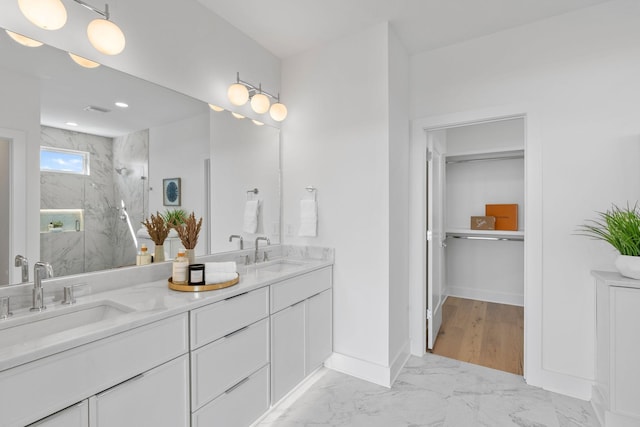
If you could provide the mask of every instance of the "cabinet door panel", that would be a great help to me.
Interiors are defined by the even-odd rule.
[[[189,394],[188,381],[189,359],[184,355],[112,388],[90,399],[91,405],[91,427],[138,427],[142,426],[171,427],[189,426]]]
[[[272,315],[271,353],[272,351],[271,364],[272,403],[276,403],[299,383],[305,376],[305,345],[304,341],[305,327],[305,306],[304,301]]]
[[[323,364],[326,359],[332,354],[332,290],[327,290],[307,300],[306,315],[306,374],[308,374]]]
[[[88,401],[86,400],[76,405],[72,406],[46,418],[35,423],[29,425],[29,427],[88,427],[89,416]]]

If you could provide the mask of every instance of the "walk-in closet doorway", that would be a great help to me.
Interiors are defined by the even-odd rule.
[[[524,311],[525,255],[524,250],[525,228],[525,117],[507,117],[498,119],[426,129],[427,146],[425,178],[427,239],[426,246],[426,345],[428,352],[521,375],[524,371]],[[482,221],[479,226],[471,217],[497,218],[497,223]],[[500,208],[499,214],[489,212],[490,208]]]

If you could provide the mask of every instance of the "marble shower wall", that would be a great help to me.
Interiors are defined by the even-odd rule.
[[[50,262],[54,269],[54,274],[58,276],[102,270],[135,263],[135,247],[131,237],[125,238],[124,230],[128,233],[127,224],[120,220],[120,200],[133,204],[141,204],[140,213],[144,208],[144,202],[147,198],[142,185],[136,192],[135,184],[141,182],[140,175],[134,180],[134,174],[121,176],[114,171],[121,159],[126,159],[125,167],[132,162],[142,162],[141,152],[146,156],[148,145],[148,132],[140,132],[133,134],[139,136],[131,138],[125,137],[115,139],[43,126],[41,134],[41,144],[45,146],[90,152],[90,176],[60,173],[41,172],[41,209],[84,209],[84,232],[67,231],[55,233],[41,232],[41,260]],[[126,144],[139,143],[140,139],[144,140],[139,149],[128,147]],[[144,171],[148,166],[145,161]]]
[[[142,227],[141,223],[147,217],[148,207],[148,158],[149,130],[143,130],[113,139],[113,165],[114,199],[117,206],[121,207],[121,201],[124,201],[134,232]],[[135,263],[136,247],[126,221],[117,220],[111,243],[113,248],[119,248],[113,253],[115,266],[129,265]],[[115,169],[121,170],[119,174]]]

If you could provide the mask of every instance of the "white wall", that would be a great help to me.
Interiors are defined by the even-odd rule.
[[[174,208],[163,205],[163,178],[181,178],[181,205],[175,208],[182,209],[189,213],[194,212],[197,219],[204,216],[206,212],[205,167],[204,161],[209,158],[209,113],[208,108],[205,112],[193,117],[149,129],[149,187],[153,190],[149,191],[149,214],[163,213],[168,209]],[[204,219],[203,224],[196,248],[196,255],[205,255],[205,241],[207,233]]]
[[[21,223],[30,225],[23,230],[14,230],[14,238],[19,241],[14,242],[14,247],[24,248],[21,254],[27,257],[31,265],[40,258],[39,245],[40,240],[39,229],[40,187],[39,161],[40,131],[40,104],[39,83],[33,79],[6,71],[0,70],[0,97],[3,101],[0,105],[0,128],[8,129],[25,135],[22,149],[25,159],[25,164],[12,165],[16,173],[14,177],[21,175],[25,169],[32,172],[25,174],[26,179],[14,186],[14,190],[26,194],[20,199],[24,200],[24,206],[17,209],[16,217]],[[2,137],[11,137],[3,134]],[[15,139],[11,143],[17,143]]]
[[[0,188],[7,189],[11,183],[10,155],[10,140],[0,137]],[[10,283],[9,269],[13,267],[13,263],[8,262],[12,257],[10,253],[10,239],[4,239],[0,246],[0,285]],[[0,195],[0,218],[11,218],[10,192],[5,190]],[[0,236],[10,236],[10,222],[3,220],[0,224]]]
[[[238,120],[227,112],[211,112],[211,225],[211,248],[213,253],[235,250],[239,248],[237,239],[229,243],[229,235],[242,235],[245,248],[253,247],[257,236],[267,236],[272,244],[280,243],[280,210],[281,206],[280,187],[280,130],[269,126],[257,126],[249,120]],[[247,233],[243,231],[244,211],[248,196],[253,200],[260,200],[257,233]],[[258,195],[246,191],[255,188],[259,189]]]
[[[409,355],[409,258],[408,254],[409,246],[409,139],[409,55],[394,32],[390,30],[389,35],[389,190],[389,336],[389,347],[390,363],[393,368],[391,374],[395,377]]]
[[[534,190],[542,192],[542,230],[528,230],[542,233],[542,261],[529,267],[528,277],[533,280],[542,268],[542,281],[530,284],[542,294],[541,306],[542,338],[541,347],[528,350],[541,352],[542,386],[588,398],[590,381],[594,375],[594,302],[592,269],[613,269],[614,252],[606,246],[575,235],[575,229],[596,211],[607,209],[611,203],[633,203],[640,197],[640,170],[637,166],[640,155],[640,125],[638,121],[640,90],[640,45],[637,41],[640,37],[640,3],[632,0],[618,0],[434,51],[416,55],[411,60],[412,116],[416,118],[492,108],[507,105],[523,105],[528,113],[536,117],[542,161],[527,171],[527,178],[542,176]]]
[[[387,24],[379,24],[362,32],[308,52],[286,59],[283,64],[283,93],[289,105],[289,116],[283,126],[284,240],[288,243],[335,247],[336,261],[334,272],[334,351],[338,354],[332,360],[333,367],[378,383],[389,383],[392,373],[389,366],[407,337],[405,285],[402,281],[405,273],[401,253],[395,255],[390,266],[390,225],[403,221],[407,195],[392,196],[400,205],[391,210],[392,185],[401,185],[407,179],[402,168],[406,163],[406,129],[403,119],[406,103],[402,107],[404,69],[402,51],[395,40],[391,41]],[[299,201],[305,194],[304,188],[307,184],[316,186],[319,206],[318,238],[302,238],[294,236],[298,229]],[[392,248],[402,248],[405,237],[396,237]],[[392,57],[402,61],[390,70],[390,51]],[[390,116],[390,103],[401,108]],[[389,315],[400,316],[400,320],[391,323]],[[390,88],[399,92],[390,100]],[[389,284],[393,275],[394,285]]]

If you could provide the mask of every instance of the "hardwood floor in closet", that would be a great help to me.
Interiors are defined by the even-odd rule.
[[[454,297],[448,297],[443,306],[443,321],[432,353],[462,361],[517,374],[523,376],[523,368],[524,318],[523,307],[479,301]]]

